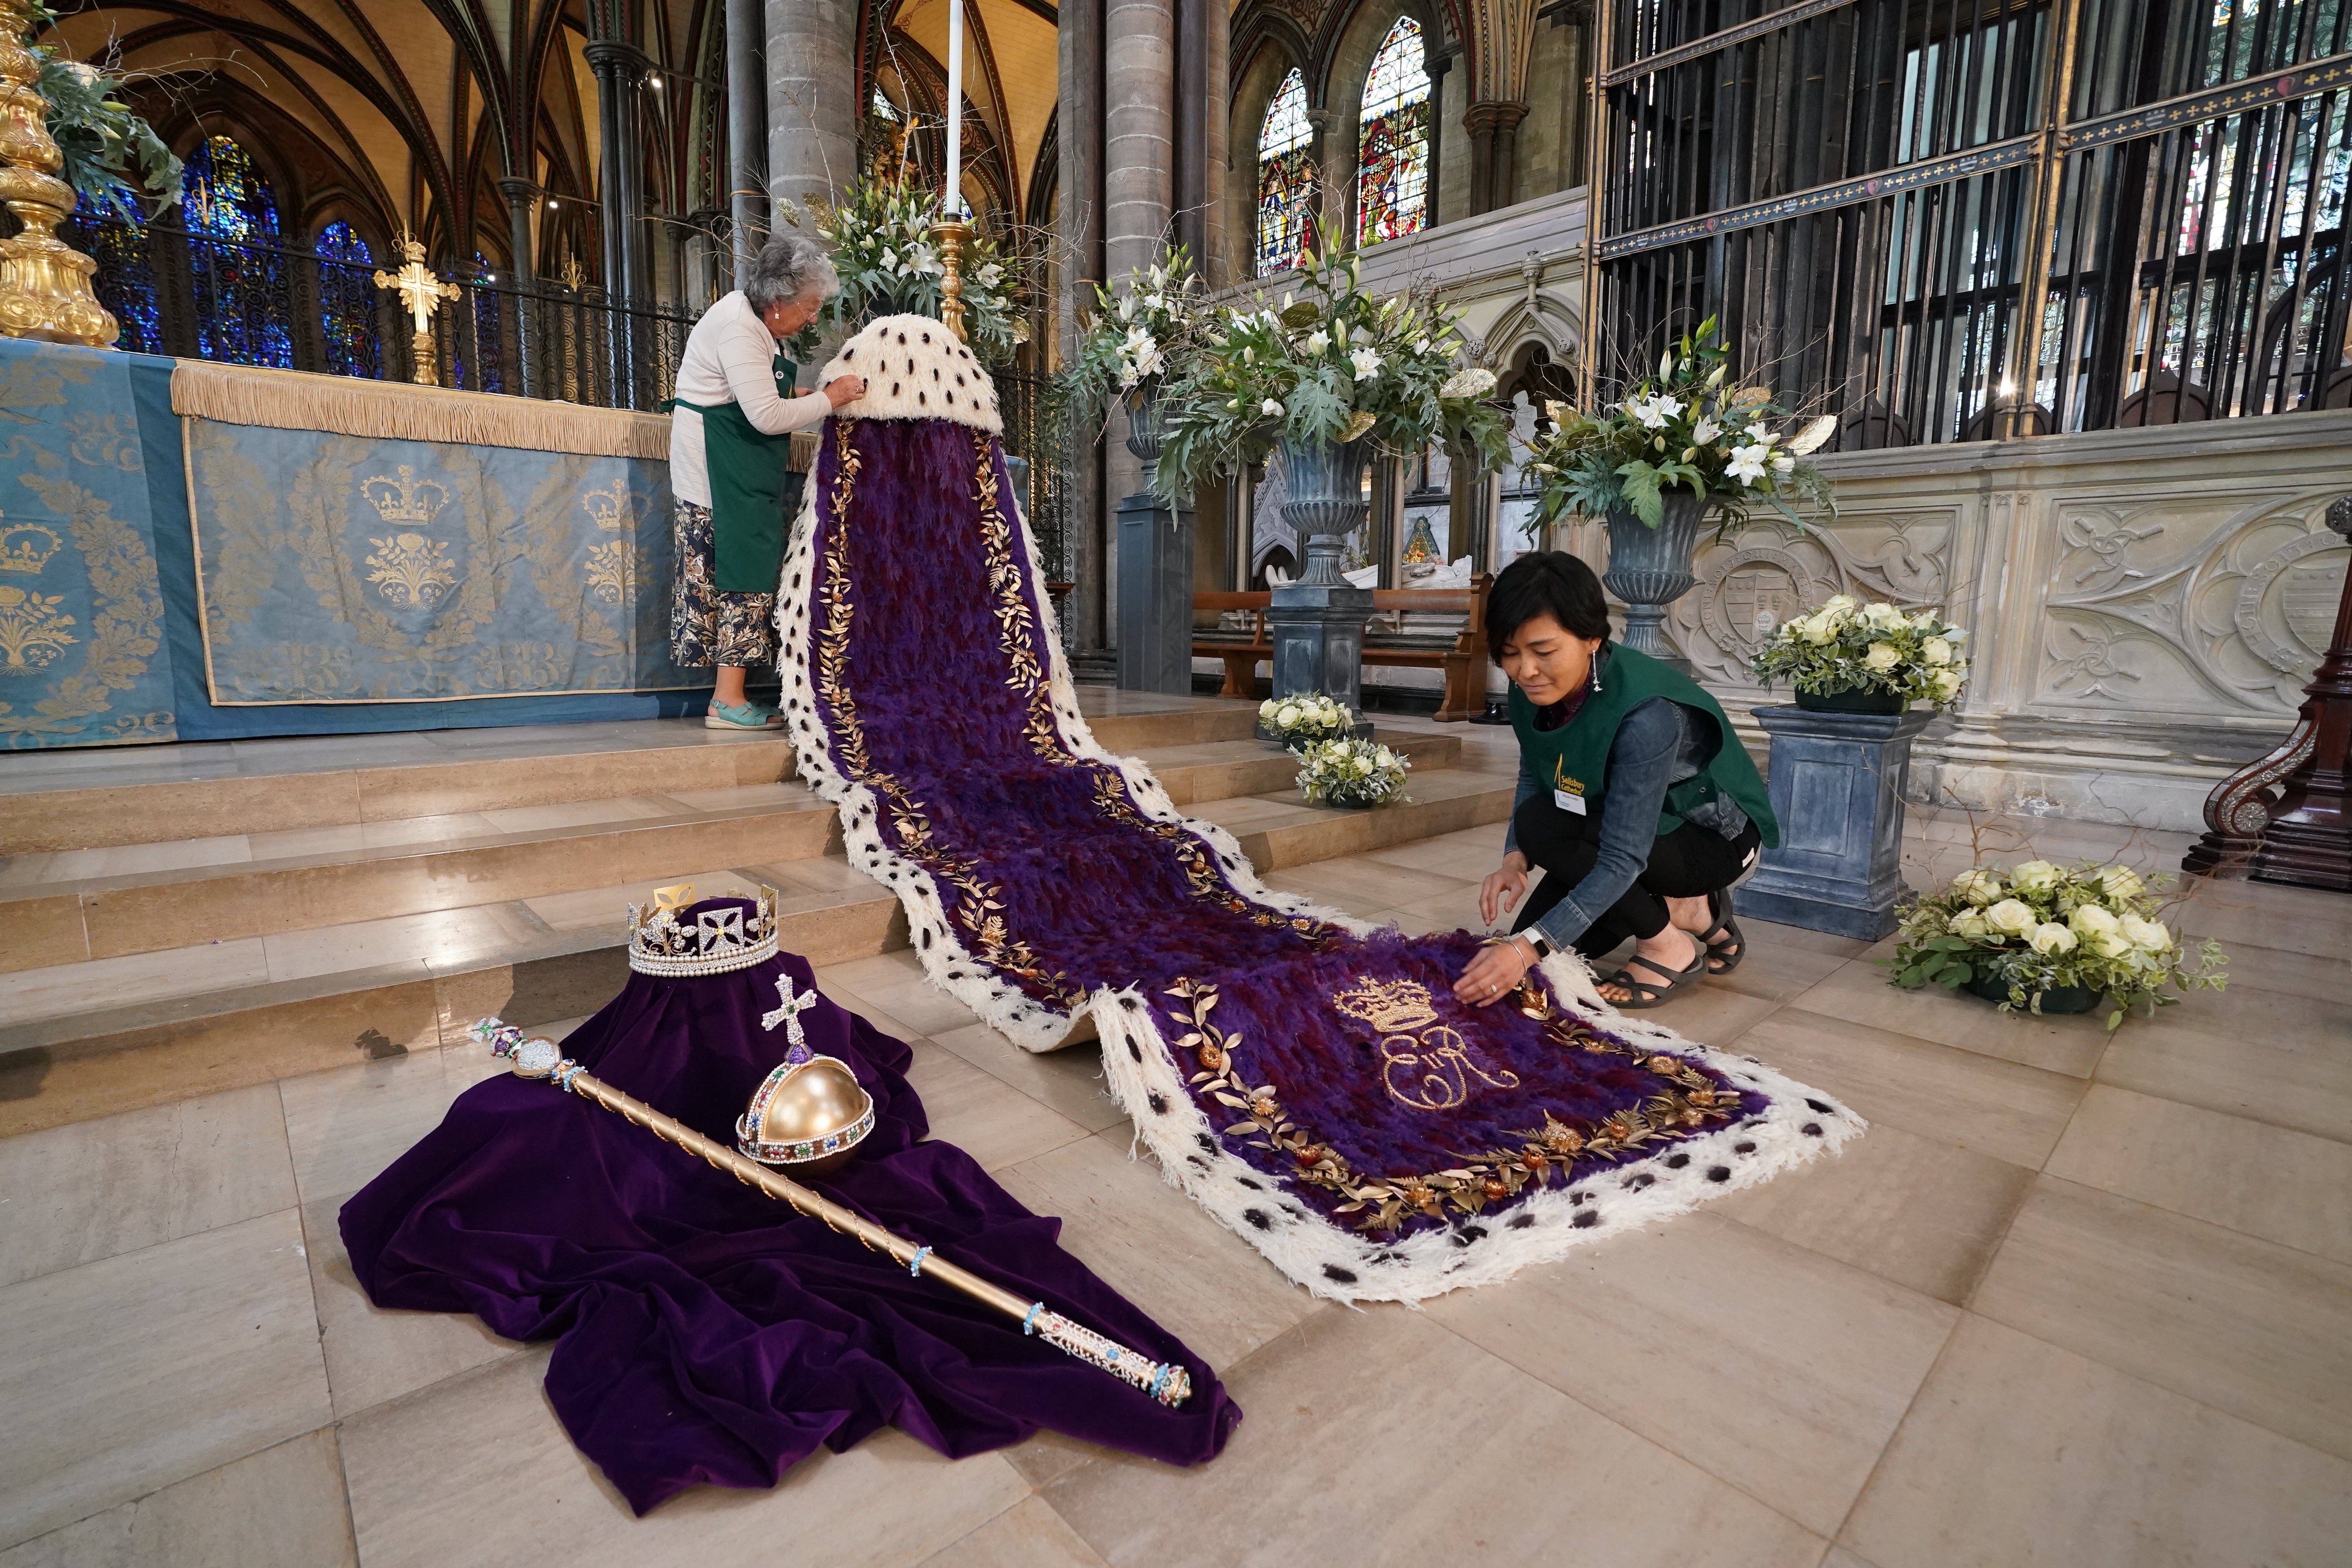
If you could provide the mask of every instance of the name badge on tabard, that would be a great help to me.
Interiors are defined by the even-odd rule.
[[[1554,801],[1559,809],[1580,816],[1587,815],[1587,805],[1583,797],[1583,787],[1580,781],[1567,778],[1556,769],[1555,778]]]

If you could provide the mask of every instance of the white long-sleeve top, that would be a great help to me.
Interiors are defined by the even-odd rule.
[[[681,403],[709,406],[736,402],[752,426],[771,436],[815,426],[832,410],[828,398],[814,391],[787,398],[777,394],[772,365],[778,344],[759,313],[739,289],[714,302],[688,335],[676,378],[674,395]],[[671,482],[675,499],[707,507],[712,504],[701,415],[683,405],[673,411],[670,444]]]

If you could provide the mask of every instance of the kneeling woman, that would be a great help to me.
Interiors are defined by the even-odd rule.
[[[1779,836],[1759,776],[1715,699],[1667,664],[1611,641],[1602,586],[1589,566],[1564,552],[1520,556],[1494,583],[1486,614],[1491,653],[1515,684],[1508,703],[1522,756],[1517,797],[1501,867],[1484,880],[1480,904],[1486,921],[1519,904],[1511,939],[1489,944],[1471,963],[1454,987],[1464,1002],[1486,1006],[1507,994],[1544,953],[1566,946],[1595,958],[1634,938],[1635,955],[1601,984],[1603,997],[1626,1009],[1655,1007],[1706,973],[1728,973],[1744,957],[1744,942],[1730,910],[1729,887]],[[1525,899],[1531,867],[1546,873],[1533,899]]]

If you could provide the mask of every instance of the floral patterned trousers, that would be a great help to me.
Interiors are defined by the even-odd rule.
[[[675,570],[671,631],[673,661],[683,668],[772,666],[777,653],[773,593],[728,592],[715,587],[713,521],[710,508],[680,500],[675,502],[674,529]]]

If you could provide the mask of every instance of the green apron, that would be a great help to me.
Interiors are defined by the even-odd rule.
[[[705,406],[676,399],[671,406],[695,411],[701,416],[713,521],[713,586],[722,592],[775,594],[780,577],[786,514],[798,510],[805,476],[788,471],[792,434],[769,435],[755,428],[736,402]],[[792,396],[798,369],[780,350],[772,363],[779,395]]]

